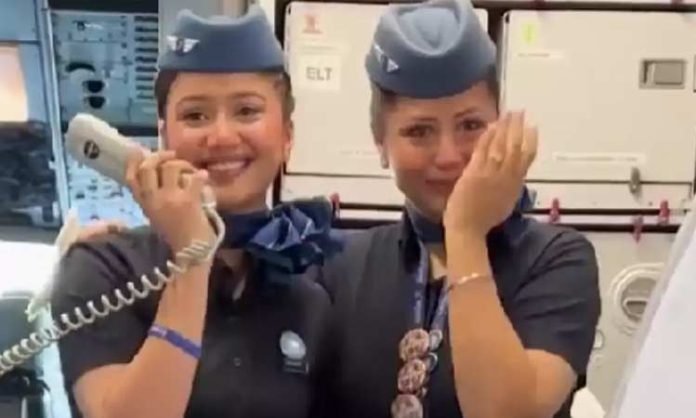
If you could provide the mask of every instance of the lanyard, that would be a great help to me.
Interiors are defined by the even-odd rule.
[[[414,292],[413,315],[414,324],[415,328],[420,328],[431,331],[438,331],[443,332],[447,311],[448,300],[447,297],[447,287],[443,285],[440,291],[436,311],[431,324],[424,324],[425,309],[424,309],[427,286],[429,278],[429,258],[427,249],[419,239],[419,245],[420,253],[418,266],[413,272]]]

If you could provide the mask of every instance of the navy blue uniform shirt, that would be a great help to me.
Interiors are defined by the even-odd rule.
[[[294,278],[288,287],[262,286],[251,272],[241,299],[234,301],[229,271],[216,262],[210,277],[210,293],[202,346],[202,355],[196,372],[186,418],[266,418],[289,417],[304,418],[310,416],[320,370],[324,367],[322,349],[327,331],[330,303],[329,295],[312,276],[316,269]],[[162,267],[171,254],[168,247],[146,228],[85,243],[74,244],[63,261],[52,300],[53,315],[69,311],[104,293],[111,294],[114,288],[124,288],[125,283],[146,274],[151,275],[154,266]],[[59,342],[63,372],[75,413],[72,385],[86,372],[105,365],[128,363],[141,347],[154,318],[160,293],[67,336]],[[292,331],[301,337],[306,346],[306,370],[302,372],[303,367],[285,368],[286,362],[280,348],[280,338],[284,331]]]
[[[407,271],[417,263],[417,240],[406,217],[402,222],[351,234],[343,254],[330,261],[323,271],[323,279],[334,300],[335,312],[332,341],[336,350],[335,367],[323,378],[326,382],[328,416],[357,418],[366,417],[390,417],[390,403],[397,395],[397,373],[399,369],[398,344],[412,323],[413,284]],[[593,248],[586,238],[574,230],[539,223],[533,220],[518,217],[491,231],[488,238],[489,255],[502,305],[515,330],[526,348],[544,350],[558,355],[567,361],[578,375],[578,388],[584,385],[587,365],[591,351],[600,310],[597,264]],[[446,329],[443,345],[438,352],[440,362],[430,380],[425,406],[427,418],[449,418],[461,416],[456,396],[451,353]],[[432,310],[439,291],[438,285],[432,283],[426,307]],[[556,417],[569,417],[570,397]]]

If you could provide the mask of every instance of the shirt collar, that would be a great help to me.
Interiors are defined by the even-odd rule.
[[[511,216],[502,223],[492,229],[487,236],[487,244],[489,249],[508,248],[512,247],[520,238],[526,229],[529,220],[522,213],[514,212]],[[399,245],[401,251],[406,260],[410,261],[418,259],[418,238],[413,226],[412,221],[407,211],[403,210],[400,222]]]
[[[534,204],[533,199],[528,188],[524,185],[520,196],[512,213],[506,220],[492,229],[487,236],[488,248],[496,248],[499,246],[510,247],[522,236],[530,219],[525,218],[524,213],[532,208]],[[406,208],[402,214],[399,244],[402,250],[406,251],[409,256],[414,252],[417,256],[417,236],[414,221],[408,212],[415,213],[415,207],[406,202]],[[425,228],[426,240],[433,240],[437,234],[432,226]],[[417,225],[423,235],[424,229],[422,225]],[[412,250],[415,246],[416,250]]]

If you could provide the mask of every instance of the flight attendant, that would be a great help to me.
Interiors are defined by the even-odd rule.
[[[333,295],[337,320],[334,342],[338,353],[337,368],[325,379],[333,381],[333,417],[417,417],[516,418],[568,417],[573,390],[583,385],[600,309],[597,260],[591,243],[575,230],[529,220],[520,213],[525,175],[537,151],[537,131],[527,123],[523,112],[498,113],[495,45],[481,26],[469,0],[433,0],[426,3],[391,5],[380,19],[365,64],[372,87],[371,121],[374,138],[384,167],[391,167],[398,187],[407,199],[401,222],[350,235],[345,252],[324,270],[324,279]]]
[[[325,364],[322,352],[328,329],[329,294],[312,278],[312,265],[321,262],[337,246],[328,233],[332,214],[331,204],[319,199],[266,210],[265,200],[269,187],[291,151],[293,102],[290,82],[284,71],[283,52],[263,12],[254,6],[245,16],[234,18],[219,16],[205,19],[186,11],[180,13],[160,60],[156,87],[161,133],[166,149],[147,155],[135,151],[127,169],[128,186],[150,222],[149,228],[109,232],[100,226],[71,247],[61,264],[51,301],[54,316],[70,312],[92,300],[101,305],[100,296],[119,289],[129,294],[126,283],[146,273],[154,280],[153,267],[166,270],[166,260],[183,260],[182,250],[195,241],[211,244],[217,236],[201,206],[201,193],[205,184],[212,188],[227,232],[217,253],[192,257],[185,272],[168,271],[175,279],[162,290],[66,336],[59,343],[63,372],[76,415],[94,418],[245,417],[308,417],[313,409],[318,375]],[[182,173],[191,173],[191,182],[180,182]]]

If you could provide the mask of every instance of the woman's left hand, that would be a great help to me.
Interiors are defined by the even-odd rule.
[[[527,172],[536,155],[538,134],[536,128],[525,125],[524,112],[508,113],[494,124],[490,125],[478,140],[470,161],[456,183],[448,200],[443,217],[443,223],[447,232],[465,232],[485,236],[492,228],[501,223],[510,215],[521,193]]]

